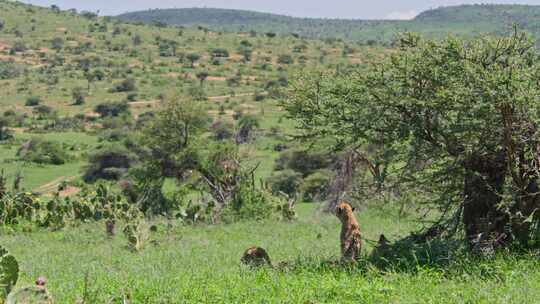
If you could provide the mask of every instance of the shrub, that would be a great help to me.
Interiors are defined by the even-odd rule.
[[[237,144],[241,144],[249,142],[252,136],[253,131],[260,126],[260,122],[258,117],[254,115],[250,114],[245,114],[240,117],[238,121],[238,132],[236,138]]]
[[[23,70],[22,68],[14,63],[5,61],[0,61],[0,79],[4,80],[7,79],[12,79],[18,77],[22,74]]]
[[[319,170],[305,178],[299,190],[302,193],[304,201],[310,201],[325,200],[327,196],[328,187],[330,182],[333,175],[332,171],[328,170]]]
[[[132,78],[127,78],[116,85],[112,90],[112,92],[131,92],[136,90],[136,84],[134,79]]]
[[[267,181],[273,193],[276,194],[282,192],[286,194],[291,197],[297,193],[302,182],[302,175],[294,170],[286,169],[288,170],[278,171],[274,172],[268,179]]]
[[[35,107],[34,107],[32,112],[39,117],[36,118],[39,120],[41,119],[54,118],[55,114],[56,114],[53,109],[52,107],[45,105],[39,105]]]
[[[0,117],[0,141],[2,141],[10,139],[13,137],[10,130],[8,129],[9,121],[6,117]]]
[[[124,101],[119,101],[121,102],[110,102],[102,103],[96,106],[94,110],[97,113],[103,118],[108,116],[112,117],[116,117],[124,113],[129,113],[129,107],[128,103]]]
[[[22,145],[18,150],[17,155],[21,160],[41,164],[46,164],[61,165],[65,163],[69,160],[69,155],[64,150],[61,144],[57,142],[53,141],[44,140],[39,138],[33,138],[27,142]]]
[[[332,163],[332,159],[326,154],[321,152],[310,152],[305,150],[297,149],[290,149],[282,152],[278,158],[275,163],[275,169],[278,170],[291,169],[300,173],[305,177],[311,174],[320,169],[326,168]]]
[[[287,64],[285,65],[293,64],[294,62],[294,60],[292,56],[288,54],[283,54],[278,56],[278,61],[276,61],[280,64]]]
[[[12,47],[10,51],[10,53],[23,52],[27,50],[27,47],[23,41],[16,41]]]
[[[213,134],[214,139],[218,141],[221,141],[231,139],[233,136],[233,128],[232,124],[221,121],[218,121],[211,126],[211,130]]]
[[[221,215],[224,222],[231,222],[244,220],[257,221],[270,218],[277,208],[279,201],[264,189],[257,188],[251,183],[251,179],[244,175],[239,181],[240,185],[238,190],[234,196],[232,201],[226,206]]]
[[[39,97],[35,96],[30,96],[32,97],[28,97],[25,103],[25,106],[32,107],[37,106],[41,103],[41,99]]]
[[[59,51],[60,50],[64,47],[64,41],[63,39],[59,37],[56,37],[52,39],[51,44],[52,49]]]
[[[108,145],[96,151],[89,156],[89,164],[86,169],[83,178],[85,182],[94,182],[100,179],[111,180],[119,180],[136,161],[136,157],[124,147],[119,145]]]
[[[79,87],[76,87],[72,89],[73,105],[82,105],[85,103],[86,93],[83,88]]]
[[[216,49],[212,49],[211,52],[210,51],[212,57],[217,58],[225,58],[229,57],[229,54],[228,50],[221,48],[214,48]]]

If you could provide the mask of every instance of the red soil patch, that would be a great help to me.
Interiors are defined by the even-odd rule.
[[[226,81],[227,79],[226,77],[210,76],[206,78],[208,79],[206,80],[211,81]]]
[[[59,192],[59,196],[62,197],[67,197],[72,196],[78,194],[81,190],[80,188],[71,186],[67,186],[65,189]]]

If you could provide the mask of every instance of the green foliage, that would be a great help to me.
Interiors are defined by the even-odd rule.
[[[13,137],[11,132],[8,127],[9,127],[9,121],[8,119],[4,117],[0,117],[0,141],[4,141],[12,138]]]
[[[169,168],[163,172],[179,171],[175,173],[166,174],[166,176],[176,176],[173,174],[180,174],[182,170],[192,168],[196,161],[195,150],[194,148],[200,139],[200,136],[210,121],[209,115],[199,103],[191,99],[179,99],[176,97],[171,97],[165,104],[163,109],[156,114],[156,118],[151,121],[144,130],[143,141],[144,146],[148,147],[151,151],[152,156],[149,161],[158,163]]]
[[[237,126],[238,124],[238,132],[236,138],[237,144],[241,144],[249,142],[252,138],[253,131],[260,126],[260,119],[256,116],[251,114],[247,114],[241,116],[238,121]]]
[[[80,87],[75,87],[72,91],[73,105],[83,105],[85,102],[87,92],[82,88]]]
[[[227,49],[221,48],[215,48],[211,50],[210,51],[210,55],[214,58],[225,58],[229,57],[229,53]]]
[[[131,92],[136,90],[136,83],[134,79],[132,78],[126,78],[115,86],[112,90],[114,92]]]
[[[56,195],[52,198],[40,198],[30,193],[14,191],[6,192],[0,199],[0,224],[4,225],[13,226],[29,223],[42,227],[46,227],[54,229],[60,229],[70,224],[80,222],[97,221],[107,219],[115,219],[128,220],[133,218],[139,211],[136,205],[128,203],[124,196],[119,193],[112,190],[104,184],[99,184],[94,188],[84,188],[75,198],[62,198]]]
[[[278,56],[278,58],[277,62],[281,64],[285,64],[287,65],[292,64],[294,63],[294,59],[291,55],[287,54],[282,54]]]
[[[335,147],[366,146],[371,150],[367,159],[374,177],[385,167],[395,169],[395,179],[407,176],[400,181],[402,186],[414,190],[431,208],[446,210],[445,218],[463,212],[464,225],[469,241],[478,235],[515,236],[523,246],[530,246],[532,223],[538,219],[535,210],[539,207],[537,163],[534,156],[538,153],[537,134],[539,88],[536,84],[540,78],[540,61],[532,40],[526,35],[517,33],[503,38],[481,38],[470,42],[450,37],[442,41],[428,41],[414,35],[401,36],[398,53],[369,69],[350,74],[326,75],[310,75],[299,80],[295,86],[295,92],[285,105],[290,114],[296,118],[308,137],[333,139]],[[485,231],[481,223],[483,218],[496,223]]]
[[[37,106],[41,103],[41,98],[36,96],[30,96],[32,97],[28,97],[25,103],[25,107],[26,106],[30,107]]]
[[[83,178],[86,182],[94,182],[100,179],[111,180],[119,180],[128,170],[135,163],[137,158],[133,153],[123,146],[118,144],[108,144],[93,153],[89,155],[88,165],[85,171]]]
[[[200,60],[201,56],[199,54],[195,53],[190,53],[186,55],[186,60],[187,58],[190,62],[191,66],[192,69],[194,67],[194,63]]]
[[[4,80],[7,79],[12,79],[18,77],[22,74],[23,70],[24,69],[20,66],[12,62],[6,61],[1,61],[0,64],[0,79]]]
[[[327,168],[332,162],[331,157],[326,153],[295,148],[283,151],[275,161],[275,170],[281,170],[290,169],[300,173],[304,178],[318,170]]]
[[[211,125],[211,130],[213,134],[214,140],[218,141],[222,141],[231,139],[233,136],[233,125],[230,123],[222,121],[218,121]]]
[[[267,180],[273,193],[276,195],[281,192],[286,194],[291,197],[295,196],[299,190],[299,188],[302,183],[302,175],[294,170],[287,169],[282,171],[275,171]]]
[[[21,146],[17,153],[18,157],[23,161],[32,162],[39,164],[46,164],[61,165],[67,162],[70,158],[69,154],[66,152],[60,143],[53,141],[44,140],[36,137],[28,141]]]
[[[279,199],[278,199],[265,189],[256,187],[250,176],[242,176],[232,199],[226,206],[221,215],[222,220],[226,222],[234,222],[243,220],[258,221],[270,218],[274,213],[279,203]]]
[[[302,184],[299,190],[302,194],[304,201],[309,202],[323,201],[327,198],[328,190],[331,181],[334,175],[332,171],[328,170],[319,170],[309,175],[304,179]]]
[[[129,106],[127,102],[123,101],[119,101],[115,102],[107,102],[99,104],[95,107],[94,111],[99,114],[102,118],[109,117],[115,117],[119,116],[123,114],[128,114],[129,112]]]
[[[15,258],[11,255],[2,247],[0,247],[0,302],[4,301],[10,293],[16,284],[19,276],[19,266]]]

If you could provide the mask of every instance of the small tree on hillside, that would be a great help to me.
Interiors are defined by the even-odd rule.
[[[249,142],[254,129],[258,128],[260,125],[259,119],[255,115],[247,114],[241,117],[238,122],[238,131],[236,137],[236,144],[243,144]]]
[[[12,138],[12,135],[8,127],[9,127],[9,123],[8,119],[4,117],[0,117],[0,141],[3,141]]]
[[[209,74],[207,71],[200,71],[202,72],[198,72],[196,76],[199,80],[200,82],[200,86],[203,87],[204,83],[204,81],[208,78]]]
[[[201,57],[199,54],[195,53],[190,53],[186,55],[186,59],[190,62],[190,67],[193,68],[194,68],[195,61],[196,63]]]
[[[56,37],[51,40],[51,48],[57,51],[60,51],[64,46],[64,40],[60,37]]]
[[[73,105],[83,105],[85,102],[86,97],[86,93],[84,89],[80,87],[75,87],[72,91]]]

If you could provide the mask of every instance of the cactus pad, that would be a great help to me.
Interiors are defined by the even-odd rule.
[[[16,284],[18,277],[19,267],[17,262],[15,258],[7,252],[4,248],[0,247],[0,301],[6,298]]]

